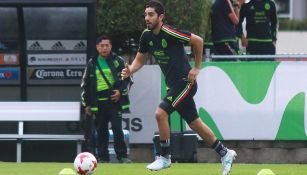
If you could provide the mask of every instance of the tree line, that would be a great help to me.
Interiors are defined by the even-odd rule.
[[[144,17],[144,5],[149,0],[98,0],[96,11],[97,35],[102,34],[107,34],[113,39],[113,48],[116,50],[121,49],[126,51],[137,44],[141,34],[145,28]],[[181,29],[190,31],[203,37],[205,41],[209,40],[210,34],[210,22],[211,0],[160,0],[165,5],[166,11],[166,15],[165,22],[170,25],[177,27]]]

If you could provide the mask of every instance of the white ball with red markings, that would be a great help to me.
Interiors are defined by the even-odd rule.
[[[97,167],[97,161],[94,155],[88,152],[82,152],[77,155],[74,161],[74,167],[76,172],[81,175],[90,175],[94,173]]]

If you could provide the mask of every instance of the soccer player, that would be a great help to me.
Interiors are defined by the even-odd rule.
[[[123,78],[128,77],[140,69],[145,64],[145,53],[149,53],[153,55],[157,61],[164,75],[165,75],[166,83],[169,88],[167,95],[159,105],[156,110],[155,114],[160,134],[161,155],[157,157],[155,161],[146,167],[150,170],[160,170],[171,166],[170,151],[170,131],[168,119],[172,112],[177,111],[195,132],[197,133],[220,155],[223,166],[223,175],[226,175],[230,172],[232,163],[236,155],[235,151],[227,149],[216,137],[209,127],[199,118],[193,98],[197,89],[197,85],[196,78],[201,68],[202,53],[203,47],[203,38],[189,32],[184,32],[164,24],[162,23],[165,16],[165,12],[164,7],[160,1],[152,0],[145,5],[145,12],[144,14],[147,27],[142,34],[139,47],[138,52],[134,60],[130,66],[126,65],[121,74]],[[195,66],[191,68],[184,50],[184,44],[188,43],[191,44],[194,50],[195,60]]]

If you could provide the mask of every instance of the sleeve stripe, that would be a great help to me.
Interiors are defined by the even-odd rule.
[[[184,36],[190,38],[190,36],[188,35],[173,29],[167,26],[162,26],[168,30],[170,30],[172,32],[176,33],[176,34]]]
[[[181,39],[188,41],[190,41],[190,36],[186,34],[179,32],[166,26],[162,26],[162,30],[169,34]]]

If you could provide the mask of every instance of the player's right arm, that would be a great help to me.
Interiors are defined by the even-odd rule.
[[[134,73],[138,71],[145,63],[146,59],[145,57],[145,53],[148,53],[149,49],[148,48],[148,42],[147,38],[149,31],[150,30],[145,29],[142,34],[140,38],[139,47],[137,54],[131,65],[126,64],[124,69],[122,70],[121,75],[123,79],[124,79],[130,76]]]
[[[134,73],[138,71],[145,63],[146,59],[144,53],[138,52],[134,60],[130,66],[126,63],[125,68],[122,70],[121,75],[123,79],[124,79],[130,76]]]
[[[234,9],[230,0],[226,0],[225,9],[227,13],[228,11],[228,17],[233,24],[236,25],[239,23],[239,7],[240,5],[238,1],[236,0],[234,2]]]

